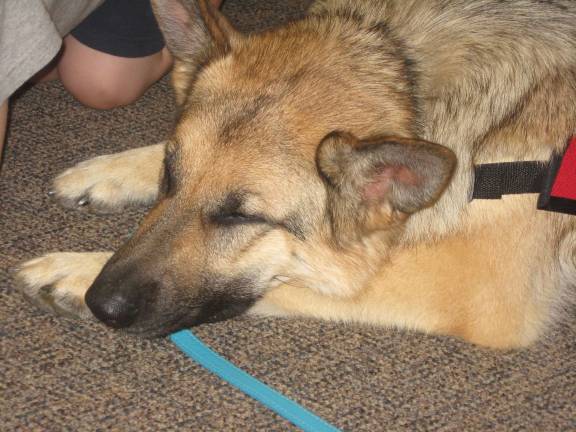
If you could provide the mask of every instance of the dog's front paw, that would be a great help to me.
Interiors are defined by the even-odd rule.
[[[54,181],[52,189],[49,194],[55,197],[66,207],[85,208],[100,213],[109,213],[121,210],[126,207],[152,203],[158,196],[164,148],[163,143],[151,146],[134,149],[115,154],[101,156],[82,162],[58,175]]]
[[[19,287],[25,296],[44,310],[64,316],[85,319],[92,318],[92,314],[86,305],[84,299],[86,292],[112,254],[108,253],[51,253],[24,263],[19,269],[16,276]]]

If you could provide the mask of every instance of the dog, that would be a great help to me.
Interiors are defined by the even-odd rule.
[[[535,193],[511,195],[498,200],[470,200],[476,165],[515,161],[545,161],[562,152],[568,138],[576,133],[576,3],[568,0],[476,0],[330,0],[314,2],[306,18],[259,34],[241,35],[209,1],[154,0],[154,11],[175,62],[172,77],[178,111],[176,126],[167,142],[83,162],[55,178],[54,196],[65,204],[105,212],[156,202],[136,232],[116,253],[52,253],[22,264],[17,277],[25,295],[48,310],[70,316],[97,319],[114,328],[145,336],[159,336],[187,326],[225,319],[245,313],[268,316],[305,317],[409,329],[461,338],[471,343],[501,349],[525,347],[537,340],[570,307],[576,275],[576,216],[537,210]]]

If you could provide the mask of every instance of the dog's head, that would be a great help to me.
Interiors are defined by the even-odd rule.
[[[166,147],[161,197],[132,238],[111,259],[88,292],[85,300],[96,316],[108,324],[146,335],[164,334],[186,325],[229,317],[244,312],[270,288],[281,283],[304,285],[330,295],[349,295],[361,286],[388,254],[409,215],[434,203],[449,182],[455,163],[454,155],[444,147],[416,139],[411,84],[406,75],[408,66],[378,29],[364,29],[362,35],[354,17],[313,17],[276,30],[249,36],[240,35],[208,1],[189,5],[178,0],[157,0],[153,7],[175,61],[173,83],[180,111],[178,123]]]

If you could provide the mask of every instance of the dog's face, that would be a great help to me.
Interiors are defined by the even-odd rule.
[[[283,283],[305,285],[330,295],[348,295],[358,289],[387,255],[409,214],[434,203],[449,181],[455,164],[453,153],[443,147],[411,138],[414,134],[410,95],[399,60],[390,59],[390,72],[369,74],[346,49],[322,33],[335,27],[319,18],[272,32],[247,37],[239,35],[222,16],[205,2],[188,7],[176,0],[156,1],[155,11],[168,44],[176,59],[173,80],[180,111],[179,121],[167,145],[160,199],[144,220],[136,234],[111,259],[88,292],[85,300],[96,316],[108,324],[146,335],[164,334],[184,326],[234,316],[248,309],[271,287]]]

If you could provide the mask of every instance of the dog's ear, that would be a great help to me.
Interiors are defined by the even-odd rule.
[[[224,55],[230,51],[234,39],[240,39],[241,35],[218,9],[214,6],[210,0],[152,0],[153,9],[168,48],[175,60],[173,71],[173,83],[179,103],[183,102],[187,89],[194,75],[202,65],[215,56]]]
[[[363,229],[371,231],[385,228],[395,220],[403,220],[409,215],[423,208],[433,205],[440,196],[450,181],[456,165],[456,157],[452,151],[440,145],[421,140],[388,136],[375,138],[368,140],[360,140],[348,133],[334,132],[324,138],[318,149],[317,156],[318,169],[328,185],[331,197],[332,213],[336,223],[349,225],[359,222],[364,224]]]

